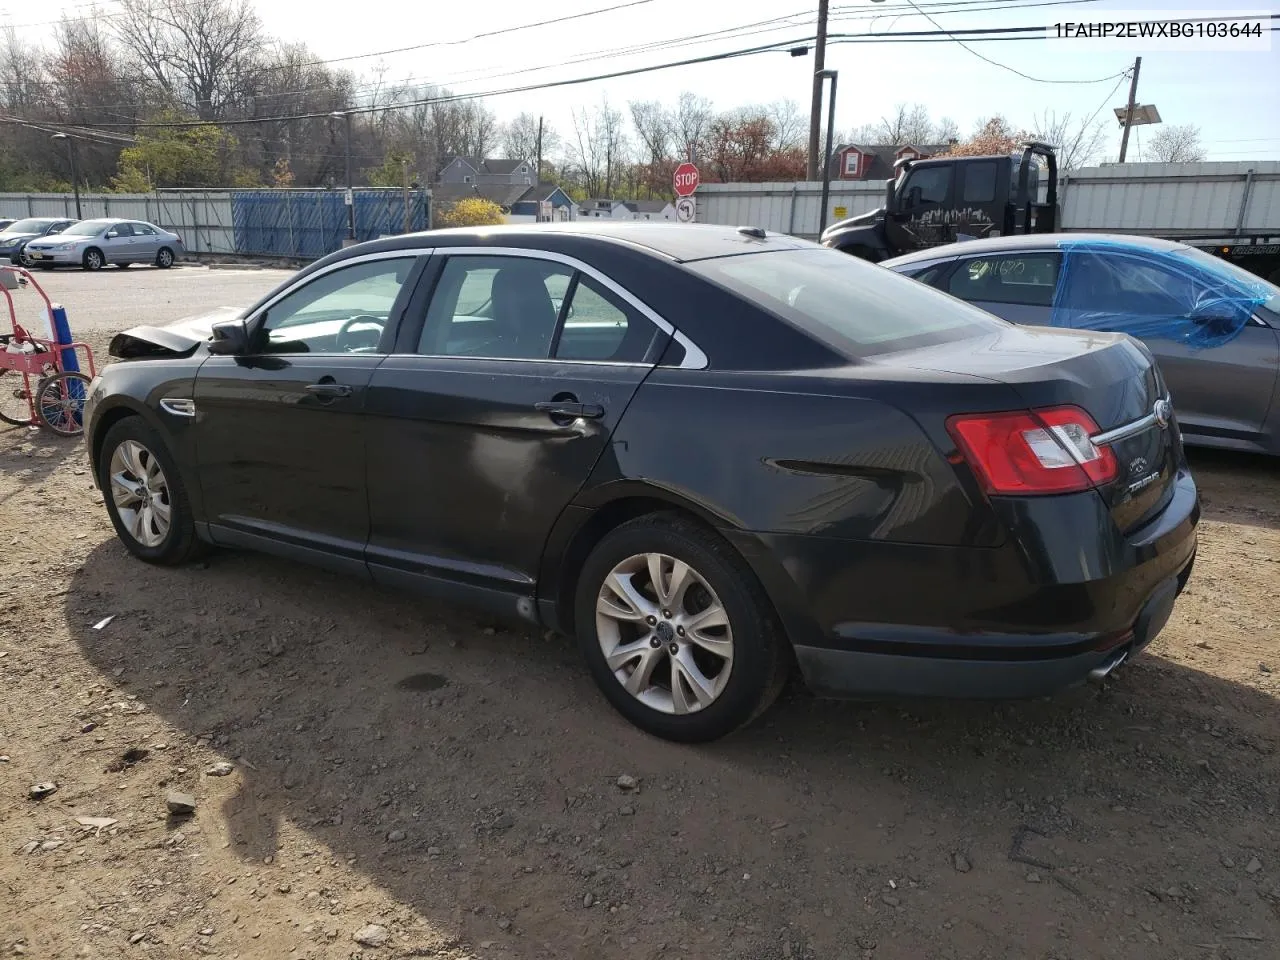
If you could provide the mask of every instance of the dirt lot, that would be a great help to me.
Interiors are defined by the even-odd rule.
[[[1,430],[0,463],[0,953],[34,957],[451,958],[1263,958],[1280,956],[1280,463],[1229,455],[1195,455],[1206,508],[1196,573],[1165,635],[1107,686],[1025,704],[824,703],[794,689],[753,728],[709,748],[684,748],[646,738],[615,715],[596,692],[570,644],[279,561],[229,552],[181,570],[154,569],[131,560],[114,538],[77,444],[24,430]],[[52,285],[100,346],[108,329],[248,299],[277,282],[270,273],[138,272],[56,276]],[[165,797],[173,789],[194,795],[194,816],[169,817]],[[28,788],[49,780],[58,790],[36,801]],[[109,817],[108,826],[81,826],[76,817]]]

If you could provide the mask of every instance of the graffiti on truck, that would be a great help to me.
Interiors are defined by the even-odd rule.
[[[909,218],[904,226],[906,230],[919,245],[930,246],[954,242],[959,234],[975,238],[987,237],[997,225],[983,208],[944,208],[938,207]]]

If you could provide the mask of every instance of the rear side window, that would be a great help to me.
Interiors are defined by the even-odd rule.
[[[1019,304],[1048,307],[1052,305],[1062,257],[1057,253],[1037,252],[1033,253],[970,258],[961,261],[947,282],[948,292],[964,300]]]
[[[809,249],[762,253],[692,262],[687,267],[789,322],[852,359],[973,337],[1006,329],[1007,323],[905,276],[830,249]]]
[[[989,203],[995,199],[997,166],[995,161],[986,161],[982,162],[973,162],[963,167],[963,183],[962,198],[964,203]]]

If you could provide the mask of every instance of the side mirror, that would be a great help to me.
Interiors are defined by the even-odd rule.
[[[110,230],[105,235],[105,239],[113,239],[118,237],[118,233],[114,230]]]
[[[233,320],[215,324],[212,328],[212,334],[208,349],[211,354],[220,355],[236,355],[247,353],[249,348],[249,338],[247,326],[243,320]]]

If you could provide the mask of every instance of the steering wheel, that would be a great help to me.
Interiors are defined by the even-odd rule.
[[[386,319],[370,315],[358,315],[348,319],[343,323],[336,336],[335,346],[337,350],[348,352],[376,347],[377,343],[386,324]],[[376,327],[378,334],[373,343],[366,343],[350,335],[353,328],[360,325]]]

